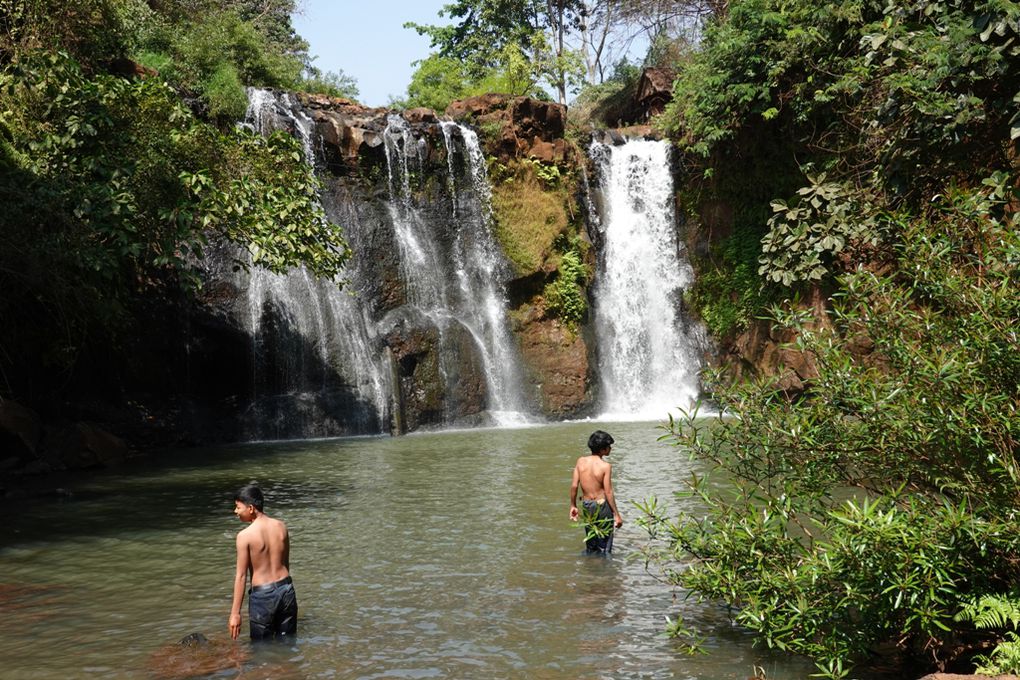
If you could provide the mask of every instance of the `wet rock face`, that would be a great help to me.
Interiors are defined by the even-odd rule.
[[[0,475],[7,477],[103,467],[117,464],[129,456],[130,451],[126,442],[99,426],[90,422],[65,420],[45,421],[35,412],[13,401],[5,400],[0,403]]]
[[[553,418],[577,417],[587,415],[593,406],[592,384],[593,380],[592,367],[589,363],[587,346],[581,334],[571,330],[557,319],[541,318],[533,308],[526,314],[524,323],[517,324],[515,331],[521,343],[521,350],[529,381],[535,390],[544,413]]]
[[[566,107],[560,104],[537,100],[527,97],[512,97],[496,94],[486,94],[451,103],[445,113],[455,120],[471,123],[483,129],[490,127],[499,130],[495,136],[487,136],[489,152],[497,156],[513,158],[533,158],[546,163],[563,162],[567,157],[567,145],[563,138],[566,116]]]
[[[717,359],[727,363],[731,377],[738,379],[751,375],[773,376],[777,378],[776,387],[791,398],[801,395],[805,388],[805,382],[818,376],[817,368],[811,356],[792,348],[796,336],[792,331],[775,328],[766,320],[755,320],[750,327],[735,338],[728,349],[729,357],[721,356]],[[819,288],[814,287],[803,304],[811,309],[817,324],[827,324],[825,296]],[[868,339],[859,337],[856,341],[863,348],[867,348]]]
[[[486,386],[484,372],[472,338],[464,328],[455,323],[442,330],[425,319],[403,319],[396,323],[384,339],[395,360],[402,403],[402,421],[406,430],[411,431],[424,427],[436,427],[452,422],[464,422],[484,411],[486,404]],[[441,344],[455,348],[454,352],[441,352]]]

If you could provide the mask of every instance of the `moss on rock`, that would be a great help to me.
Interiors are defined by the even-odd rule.
[[[492,199],[496,236],[514,267],[516,276],[524,276],[547,268],[554,253],[554,244],[558,236],[568,233],[571,229],[572,216],[576,214],[573,197],[566,188],[557,166],[546,166],[531,160],[512,160],[506,165],[495,162],[492,175],[494,180]]]

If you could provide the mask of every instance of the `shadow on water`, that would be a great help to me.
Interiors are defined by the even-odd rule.
[[[336,440],[240,444],[171,452],[131,461],[113,469],[79,474],[64,480],[59,492],[48,496],[0,501],[0,512],[11,520],[0,524],[0,548],[21,543],[25,540],[49,542],[63,538],[114,536],[124,532],[176,532],[211,523],[222,523],[226,529],[234,530],[241,527],[233,515],[233,494],[240,486],[253,481],[260,483],[269,498],[267,510],[274,514],[302,507],[327,503],[342,507],[346,496],[354,491],[341,472],[347,463],[343,457],[337,457],[334,467],[338,474],[326,481],[307,475],[301,467],[292,467],[287,464],[289,458],[309,451],[342,447]],[[125,506],[137,510],[125,513]]]

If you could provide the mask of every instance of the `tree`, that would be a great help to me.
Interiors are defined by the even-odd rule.
[[[439,15],[460,20],[452,25],[443,26],[408,23],[404,25],[430,37],[432,47],[443,57],[458,59],[467,64],[471,76],[477,80],[483,78],[487,70],[498,68],[508,45],[516,45],[556,88],[561,103],[566,103],[567,89],[577,81],[579,57],[566,45],[566,37],[579,20],[580,3],[574,0],[458,0],[445,6]]]
[[[514,96],[532,96],[544,99],[548,97],[539,86],[541,74],[537,65],[527,59],[516,44],[508,43],[501,52],[497,66],[483,71],[469,67],[459,60],[434,54],[419,63],[409,85],[407,98],[394,104],[406,108],[421,106],[442,112],[454,100],[487,93],[499,93]]]
[[[1015,530],[1020,502],[1020,347],[1014,322],[1020,312],[1020,221],[1009,203],[1016,200],[1016,176],[998,172],[974,190],[949,190],[926,215],[898,216],[902,229],[889,262],[882,268],[860,267],[840,277],[840,293],[823,323],[789,309],[774,312],[779,325],[796,333],[796,347],[818,371],[801,398],[789,401],[774,378],[729,385],[715,372],[705,381],[723,416],[706,420],[691,414],[671,424],[672,439],[702,465],[688,487],[702,507],[671,521],[652,503],[646,506],[650,530],[666,539],[665,564],[674,583],[734,607],[736,621],[758,633],[769,646],[814,657],[827,677],[845,677],[852,665],[890,642],[908,655],[942,666],[968,649],[979,650],[988,637],[953,619],[974,597],[1011,594],[1020,584],[1020,538]]]
[[[1020,312],[1020,238],[1016,188],[1020,183],[1010,149],[1020,132],[1009,86],[1017,77],[1017,6],[985,3],[828,3],[743,0],[730,2],[725,18],[710,25],[682,73],[665,121],[688,152],[683,160],[714,183],[706,192],[730,185],[734,212],[752,229],[763,288],[790,301],[771,310],[775,335],[792,338],[788,349],[802,359],[803,390],[794,392],[776,376],[732,384],[721,372],[708,372],[703,384],[724,415],[707,422],[690,414],[671,424],[671,438],[701,464],[688,489],[693,503],[675,522],[649,502],[648,526],[666,541],[658,557],[670,578],[697,595],[731,605],[736,620],[772,647],[812,656],[827,677],[846,677],[852,665],[889,648],[937,668],[972,654],[1004,631],[979,631],[959,615],[983,595],[1010,597],[1020,586],[1020,546],[1015,529],[1020,498],[1020,347],[1014,326]],[[828,296],[827,309],[816,316],[794,302],[808,281]],[[748,172],[756,165],[787,177],[764,185],[794,189],[762,198]],[[741,168],[726,161],[739,153]]]
[[[308,92],[325,94],[334,97],[357,100],[360,92],[355,78],[347,74],[341,69],[337,71],[328,71],[324,72],[310,64],[306,69],[306,74],[300,85],[301,89]]]
[[[102,50],[79,42],[73,47],[91,60],[86,66],[65,52],[52,52],[28,42],[11,41],[12,59],[0,73],[0,203],[4,205],[0,241],[0,387],[4,397],[14,395],[34,404],[65,388],[82,355],[122,345],[140,308],[153,298],[190,292],[200,285],[198,269],[210,241],[236,243],[251,255],[243,260],[279,273],[300,264],[321,277],[336,278],[349,254],[338,226],[325,220],[317,199],[318,185],[295,139],[281,132],[267,139],[231,125],[220,128],[197,117],[177,92],[157,77],[131,80],[103,72]],[[27,35],[45,33],[46,27],[27,23],[18,27]]]

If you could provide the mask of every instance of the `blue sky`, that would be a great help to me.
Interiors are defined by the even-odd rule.
[[[385,106],[391,95],[400,97],[404,94],[414,68],[410,64],[429,55],[429,39],[401,26],[408,21],[423,23],[441,23],[437,12],[450,0],[386,0],[379,5],[363,0],[300,0],[298,4],[300,13],[294,16],[293,23],[297,32],[310,43],[310,53],[316,56],[315,65],[325,71],[342,71],[356,78],[362,103],[372,106]]]

